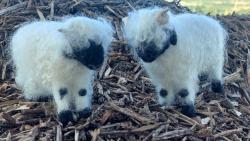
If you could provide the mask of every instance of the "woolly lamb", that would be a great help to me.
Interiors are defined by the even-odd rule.
[[[222,76],[223,72],[224,55],[225,45],[227,34],[221,25],[215,20],[207,16],[195,14],[184,14],[174,15],[166,9],[156,7],[154,8],[147,8],[129,13],[129,16],[123,19],[124,25],[123,29],[129,45],[132,46],[139,57],[142,61],[143,65],[156,86],[158,100],[160,104],[171,105],[175,103],[175,98],[179,97],[182,107],[182,113],[188,116],[192,117],[196,115],[195,108],[194,109],[195,96],[198,91],[198,75],[202,73],[207,73],[212,83],[212,91],[220,93],[223,92],[223,80]]]
[[[104,20],[96,20],[85,17],[72,17],[60,22],[50,21],[38,21],[27,24],[18,29],[12,38],[11,43],[11,51],[13,60],[16,67],[16,83],[23,88],[24,92],[25,98],[31,100],[38,100],[52,96],[56,102],[59,120],[64,124],[70,121],[76,120],[76,117],[88,117],[91,113],[92,82],[94,70],[100,67],[103,62],[107,48],[111,44],[113,31],[111,25]]]

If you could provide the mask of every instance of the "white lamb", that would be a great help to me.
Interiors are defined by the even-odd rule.
[[[98,68],[102,65],[107,48],[111,45],[113,30],[109,23],[102,19],[98,20],[92,19],[85,17],[72,17],[62,21],[37,21],[24,25],[18,29],[12,38],[11,43],[11,51],[13,60],[16,67],[16,83],[23,88],[24,92],[25,98],[32,100],[38,100],[52,95],[57,105],[57,110],[59,114],[59,120],[64,124],[70,121],[74,121],[75,114],[79,117],[88,117],[91,113],[92,82],[94,70]]]
[[[129,45],[132,46],[139,57],[142,61],[145,68],[156,87],[158,98],[160,104],[170,105],[174,103],[177,96],[181,99],[182,108],[182,112],[190,117],[195,116],[195,112],[194,105],[196,93],[198,92],[198,75],[202,73],[207,73],[212,83],[212,90],[215,92],[223,92],[223,80],[222,76],[223,72],[224,55],[225,45],[227,34],[219,22],[207,16],[195,14],[182,14],[174,15],[166,9],[156,7],[154,8],[147,8],[129,13],[129,16],[123,19],[124,25],[123,29]]]

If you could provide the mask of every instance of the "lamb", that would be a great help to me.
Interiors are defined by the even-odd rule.
[[[81,16],[76,17],[71,17],[61,21],[37,21],[23,25],[16,31],[11,40],[11,53],[14,64],[16,68],[16,83],[23,89],[25,98],[29,100],[39,100],[52,96],[57,106],[58,117],[60,122],[64,124],[68,123],[70,121],[74,122],[77,118],[84,117],[88,117],[91,113],[91,99],[93,91],[92,88],[93,75],[94,71],[102,65],[107,50],[111,43],[113,31],[112,26],[108,22],[103,19],[92,19]]]
[[[128,14],[128,17],[123,18],[123,32],[129,44],[140,59],[144,67],[152,81],[155,84],[159,103],[163,105],[171,105],[176,104],[175,101],[178,97],[182,109],[182,113],[190,117],[194,117],[196,113],[194,106],[195,98],[198,91],[198,75],[206,73],[211,81],[211,88],[213,92],[220,93],[224,92],[223,83],[223,70],[225,46],[227,37],[227,34],[219,22],[205,15],[193,14],[186,13],[182,14],[174,15],[166,8],[153,7],[155,8],[146,8],[135,11]]]

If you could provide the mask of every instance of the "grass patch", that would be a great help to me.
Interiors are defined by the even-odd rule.
[[[231,14],[234,12],[240,14],[250,14],[250,0],[182,0],[181,3],[183,5],[189,7],[192,11],[206,13],[210,13],[214,15],[216,14],[225,15]]]

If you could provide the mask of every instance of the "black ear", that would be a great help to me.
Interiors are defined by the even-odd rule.
[[[175,45],[177,44],[177,35],[174,29],[173,31],[172,29],[170,39],[170,44]]]
[[[94,70],[100,67],[101,67],[102,64],[104,60],[104,49],[101,44],[99,44],[91,40],[89,40],[90,46],[86,51],[85,50],[86,56],[84,62],[85,62],[85,66],[86,66],[90,69]]]

